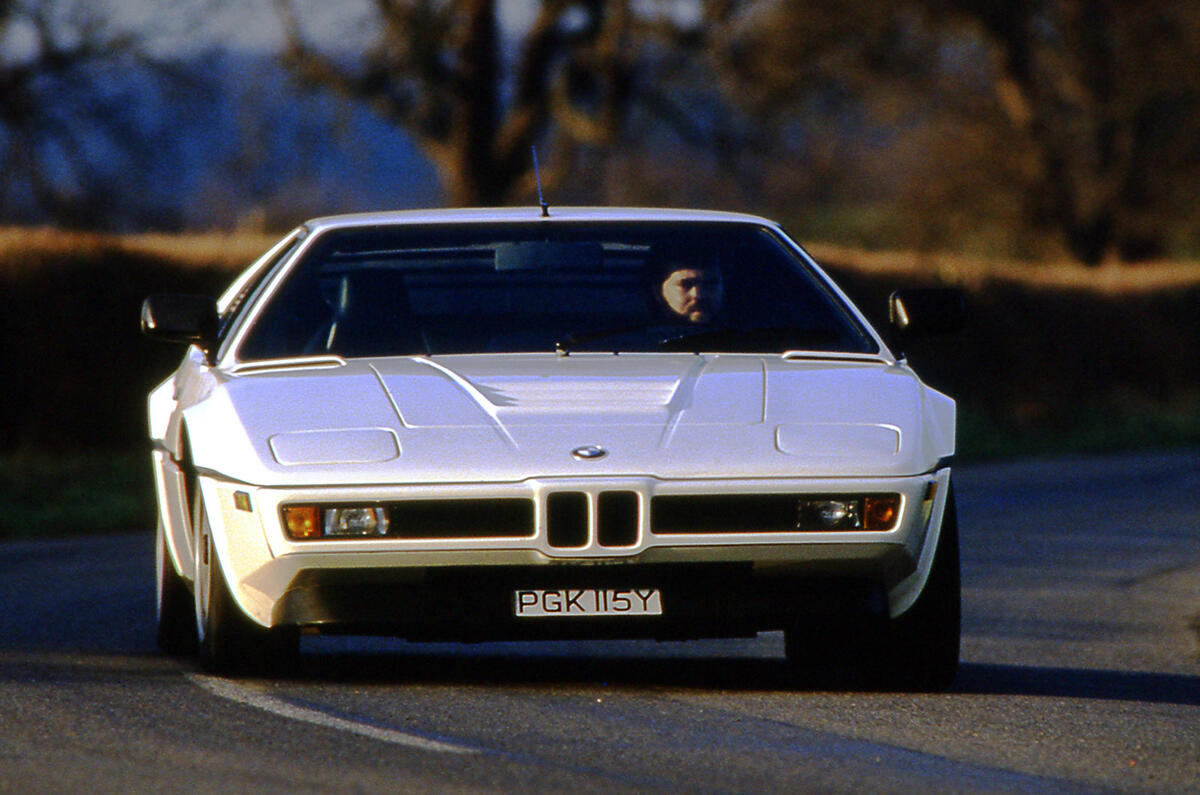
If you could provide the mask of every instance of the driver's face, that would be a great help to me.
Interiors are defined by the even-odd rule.
[[[712,321],[720,310],[723,292],[723,285],[720,271],[714,268],[706,269],[680,268],[670,273],[661,286],[662,296],[668,307],[682,318],[692,323],[707,323]]]

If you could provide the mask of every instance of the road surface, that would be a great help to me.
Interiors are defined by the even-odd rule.
[[[545,792],[973,792],[987,793],[1200,792],[1200,648],[1193,623],[1200,612],[1200,450],[1176,453],[966,467],[956,474],[963,550],[964,638],[962,671],[951,693],[933,694],[840,691],[788,679],[778,633],[750,641],[436,645],[387,640],[306,638],[300,671],[284,679],[219,679],[156,653],[153,643],[153,540],[151,534],[0,545],[0,792]]]

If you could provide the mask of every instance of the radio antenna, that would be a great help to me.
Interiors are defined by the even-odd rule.
[[[544,200],[537,155],[536,144],[532,147],[532,155],[535,174],[535,179],[537,187],[539,205],[541,209],[541,213],[542,217],[549,217],[548,203]]]

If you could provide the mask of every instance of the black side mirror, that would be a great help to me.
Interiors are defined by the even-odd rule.
[[[181,294],[163,294],[146,297],[141,310],[141,330],[152,338],[169,342],[195,343],[208,352],[216,340],[219,322],[216,301],[208,296]]]
[[[889,320],[894,330],[903,338],[949,333],[961,330],[966,320],[965,300],[962,292],[954,288],[899,289],[892,293],[889,300]]]

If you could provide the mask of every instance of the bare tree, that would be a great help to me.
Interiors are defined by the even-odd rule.
[[[1200,56],[1200,7],[1189,0],[1134,2],[1127,0],[1027,0],[1002,4],[973,0],[947,0],[929,3],[942,18],[978,26],[998,53],[994,87],[1011,135],[1028,142],[1038,165],[1028,186],[1032,216],[1062,232],[1071,251],[1082,261],[1094,263],[1113,253],[1132,259],[1162,253],[1171,217],[1178,212],[1179,183],[1194,184],[1200,119],[1200,84],[1194,66]]]
[[[748,87],[744,95],[757,117],[794,121],[815,103],[843,96],[897,131],[886,155],[898,164],[904,153],[894,144],[905,134],[925,135],[924,170],[912,174],[937,214],[958,213],[974,204],[978,210],[998,195],[1015,194],[1027,229],[1058,235],[1076,259],[1094,264],[1114,254],[1131,259],[1162,253],[1173,225],[1190,214],[1200,152],[1200,79],[1194,67],[1200,55],[1200,6],[1191,0],[1010,0],[901,0],[878,4],[844,4],[827,0],[762,0],[731,39],[729,64]]]
[[[131,126],[122,98],[100,88],[106,68],[140,59],[133,37],[111,32],[92,6],[63,0],[28,1],[0,0],[0,217],[9,220],[49,219],[72,225],[93,224],[106,213],[113,194],[110,176],[100,164],[129,154],[128,149],[140,140]]]
[[[499,204],[529,193],[532,183],[531,146],[546,143],[558,149],[551,170],[542,173],[551,182],[568,169],[573,153],[584,147],[603,147],[614,140],[622,126],[631,91],[633,65],[627,47],[632,25],[629,3],[598,0],[546,0],[511,58],[505,53],[494,0],[374,0],[375,37],[359,60],[320,51],[308,38],[301,16],[292,0],[274,0],[287,34],[286,65],[309,86],[333,90],[373,106],[380,114],[412,134],[438,168],[449,204]]]

